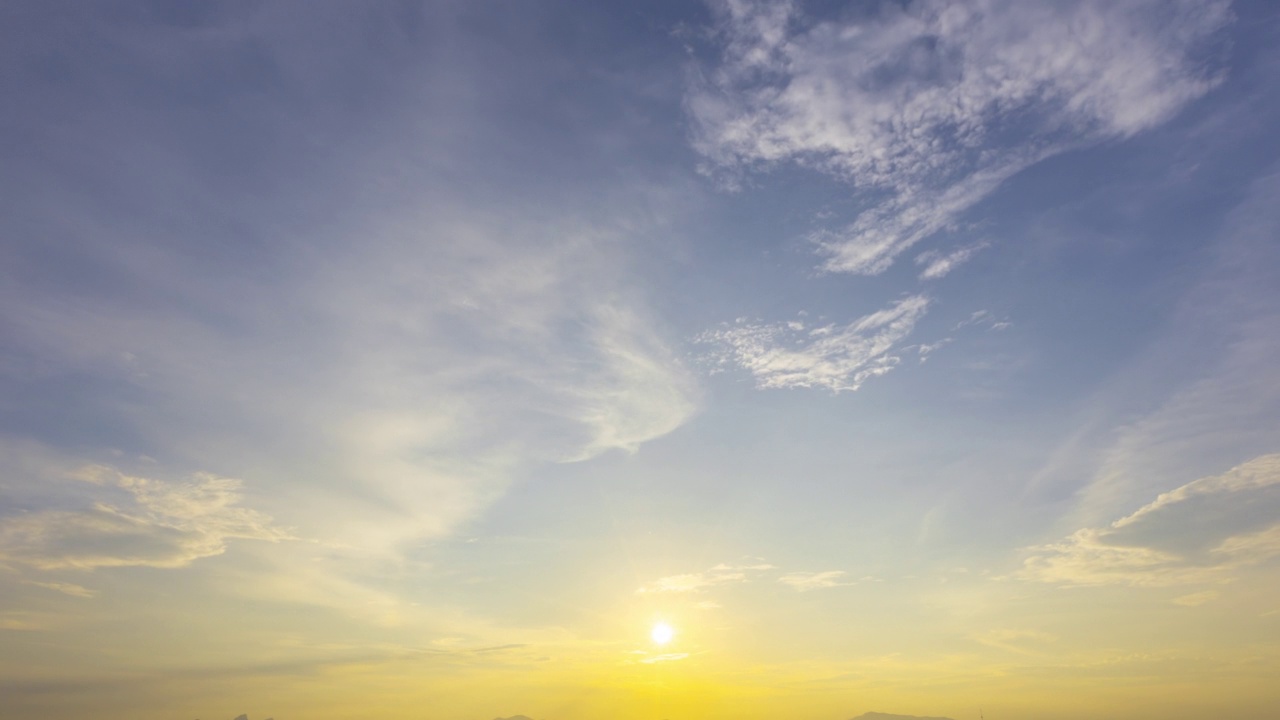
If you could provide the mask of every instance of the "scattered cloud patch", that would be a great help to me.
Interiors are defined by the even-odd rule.
[[[101,567],[145,566],[171,568],[183,567],[198,559],[223,553],[230,539],[249,539],[275,542],[291,537],[288,532],[273,525],[270,516],[241,506],[240,481],[201,472],[182,482],[169,482],[127,475],[98,465],[78,474],[80,478],[124,492],[121,501],[102,499],[87,509],[68,511],[43,511],[10,517],[0,522],[0,559],[44,570],[70,569],[89,570]],[[76,595],[73,585],[60,589]]]
[[[1129,136],[1163,122],[1221,79],[1205,67],[1198,51],[1232,18],[1227,0],[1140,0],[1136,2],[1029,3],[1006,0],[885,4],[879,11],[814,20],[795,2],[727,0],[714,3],[720,62],[693,75],[685,103],[693,124],[693,146],[706,158],[705,173],[718,174],[730,185],[739,184],[742,176],[789,160],[847,181],[871,202],[850,225],[813,234],[828,271],[867,274],[883,273],[901,253],[928,236],[953,226],[960,214],[984,198],[1009,177],[1039,160],[1072,148]]]
[[[910,350],[916,350],[921,365],[934,353],[952,342],[953,338],[947,337],[933,343],[922,343],[917,345],[907,346],[902,348],[903,351]]]
[[[1266,455],[1241,465],[1220,476],[1202,478],[1165,493],[1137,511],[1102,528],[1082,528],[1061,542],[1034,548],[1023,568],[1024,578],[1065,585],[1128,584],[1138,586],[1169,586],[1193,583],[1230,581],[1238,570],[1280,555],[1280,455]]]
[[[801,388],[824,388],[836,393],[856,390],[870,378],[888,373],[901,361],[893,352],[927,310],[930,301],[925,295],[914,295],[902,299],[889,307],[841,326],[831,324],[814,327],[799,321],[784,323],[755,323],[743,321],[701,334],[696,341],[715,347],[708,357],[718,367],[735,366],[750,371],[760,389]]]
[[[804,572],[790,573],[779,578],[778,582],[788,585],[801,592],[827,588],[846,586],[856,584],[846,580],[847,572],[838,571],[810,572]]]
[[[986,310],[980,310],[972,313],[970,317],[958,323],[954,326],[953,330],[958,330],[970,326],[984,327],[992,331],[1002,331],[1012,326],[1012,323],[1005,319],[999,319]]]

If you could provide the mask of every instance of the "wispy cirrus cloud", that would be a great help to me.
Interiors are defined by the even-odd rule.
[[[777,582],[791,587],[800,592],[857,584],[848,579],[848,572],[841,570],[834,570],[814,572],[791,572],[778,575],[779,568],[766,562],[744,565],[720,564],[705,571],[667,576],[645,584],[638,589],[637,593],[699,593],[720,586],[743,583],[771,577]],[[700,609],[718,609],[720,605],[712,601],[700,601],[694,606]]]
[[[1185,607],[1198,607],[1204,605],[1217,599],[1220,595],[1219,591],[1209,590],[1183,595],[1175,598],[1171,601],[1177,605]]]
[[[841,178],[865,194],[869,204],[852,223],[813,234],[828,271],[867,274],[883,272],[906,248],[956,223],[958,216],[1026,166],[1071,148],[1132,135],[1162,122],[1219,82],[1219,76],[1205,67],[1200,52],[1208,39],[1231,20],[1228,1],[1030,3],[1002,0],[884,4],[837,19],[813,19],[798,2],[715,1],[720,63],[695,74],[685,102],[694,124],[693,145],[707,160],[705,170],[734,178],[789,160]]]
[[[718,367],[735,366],[747,370],[761,389],[800,388],[825,388],[835,393],[857,390],[867,379],[890,372],[901,361],[893,352],[928,309],[929,299],[921,294],[904,298],[882,310],[865,316],[845,325],[830,324],[811,326],[801,321],[774,323],[755,323],[742,321],[703,333],[696,340],[713,347],[709,357]]]
[[[1280,259],[1280,208],[1274,200],[1280,192],[1280,167],[1274,166],[1251,183],[1242,201],[1227,213],[1216,237],[1206,238],[1207,250],[1198,278],[1173,308],[1165,332],[1097,395],[1098,418],[1062,447],[1040,473],[1037,484],[1069,486],[1083,475],[1091,479],[1079,493],[1076,526],[1098,525],[1142,504],[1174,484],[1183,485],[1249,458],[1275,452],[1280,426],[1280,368],[1274,360],[1280,353],[1280,299],[1277,294]],[[1132,408],[1145,408],[1138,416]],[[1088,447],[1097,442],[1097,453]]]
[[[790,573],[778,578],[778,582],[788,585],[799,591],[803,592],[820,589],[845,586],[855,584],[847,580],[847,575],[846,571],[832,570],[834,571],[810,572],[802,572]]]
[[[970,638],[980,644],[1021,655],[1032,655],[1043,654],[1047,646],[1057,641],[1058,638],[1051,634],[1040,631],[1023,629],[999,628],[972,634]]]
[[[645,584],[638,589],[637,593],[686,593],[699,592],[720,585],[745,582],[757,576],[761,572],[776,569],[773,565],[766,563],[755,563],[747,565],[737,565],[719,564],[705,571],[667,576]]]
[[[976,254],[987,247],[987,243],[980,243],[963,247],[949,253],[945,253],[935,250],[925,252],[916,257],[916,264],[925,266],[918,276],[922,280],[929,280],[941,278],[960,265],[966,262]]]
[[[23,583],[35,587],[40,587],[74,597],[87,598],[92,598],[98,595],[97,591],[82,586],[77,584],[64,582],[44,582],[28,580]]]
[[[1254,459],[1218,476],[1201,478],[1158,496],[1155,500],[1105,527],[1080,529],[1060,542],[1033,548],[1022,570],[1023,578],[1065,585],[1101,585],[1170,586],[1192,583],[1230,581],[1235,572],[1280,555],[1280,455],[1268,455]]]

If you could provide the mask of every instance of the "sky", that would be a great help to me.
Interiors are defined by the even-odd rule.
[[[661,2],[151,1],[19,2],[0,5],[0,569],[0,717],[7,719],[485,720],[520,715],[537,720],[843,720],[867,712],[998,720],[1268,718],[1280,701],[1280,221],[1280,6],[1261,0],[865,0]]]

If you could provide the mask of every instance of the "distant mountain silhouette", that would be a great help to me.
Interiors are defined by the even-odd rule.
[[[876,712],[868,712],[851,720],[951,720],[950,718],[938,717],[929,717],[891,714]]]

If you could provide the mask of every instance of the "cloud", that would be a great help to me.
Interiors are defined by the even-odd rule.
[[[1265,455],[1241,465],[1220,476],[1202,478],[1160,495],[1148,504],[1102,528],[1082,528],[1058,543],[1032,548],[1022,572],[1023,578],[1065,585],[1102,585],[1169,586],[1192,583],[1231,581],[1238,570],[1280,555],[1280,455]]]
[[[1161,123],[1220,81],[1198,60],[1203,44],[1232,19],[1228,2],[1141,0],[1137,2],[1028,3],[1011,0],[885,4],[872,11],[847,13],[840,19],[812,19],[797,2],[715,1],[719,63],[694,74],[685,102],[693,124],[693,145],[707,160],[706,171],[721,174],[732,185],[744,174],[790,160],[849,182],[870,203],[851,224],[814,234],[828,271],[873,274],[885,271],[899,254],[924,238],[953,225],[960,214],[1025,167],[1067,149],[1128,136]]]
[[[851,585],[855,583],[845,581],[846,571],[835,571],[813,572],[800,572],[787,574],[779,578],[778,582],[788,585],[801,592],[819,589]]]
[[[52,590],[74,597],[91,598],[97,596],[98,592],[73,583],[59,582],[41,582],[28,580],[23,582],[25,584]]]
[[[640,593],[682,593],[699,592],[715,586],[748,581],[754,577],[756,573],[774,569],[774,566],[764,563],[758,563],[749,565],[735,565],[719,564],[703,572],[689,573],[667,576],[641,586],[636,592]]]
[[[981,644],[1021,655],[1035,655],[1043,652],[1043,646],[1057,641],[1057,637],[1051,634],[1033,630],[1001,628],[982,632],[971,635],[972,639]]]
[[[588,428],[589,436],[580,449],[566,458],[573,460],[588,459],[613,448],[633,452],[644,442],[671,432],[681,425],[695,410],[694,389],[669,350],[632,310],[616,305],[597,307],[592,338],[599,368],[593,382],[567,388],[577,407],[575,415]]]
[[[202,473],[176,483],[126,475],[105,467],[94,467],[84,474],[98,483],[109,478],[113,487],[125,491],[132,502],[96,501],[90,509],[66,511],[42,511],[13,516],[0,521],[0,559],[44,570],[70,569],[87,570],[103,567],[145,566],[169,568],[182,567],[197,559],[222,554],[231,539],[278,541],[292,537],[284,530],[273,525],[270,516],[239,506],[241,481]],[[78,586],[54,583],[40,585],[81,597],[90,592]]]
[[[0,630],[21,631],[43,631],[57,628],[65,624],[65,618],[47,613],[20,611],[0,611]]]
[[[917,256],[916,263],[925,266],[919,276],[921,280],[928,280],[941,278],[960,265],[967,261],[975,254],[988,246],[985,242],[961,248],[950,253],[942,253],[936,250],[928,251]]]
[[[1172,600],[1173,603],[1185,607],[1198,607],[1219,598],[1220,592],[1209,590],[1189,594],[1177,597]]]
[[[924,343],[917,345],[904,347],[903,350],[913,349],[917,351],[919,358],[919,363],[923,364],[931,355],[952,342],[954,338],[946,337],[932,343]]]
[[[643,586],[637,591],[643,593],[666,592],[679,593],[700,591],[705,588],[720,584],[745,580],[745,575],[741,573],[689,573],[664,577]]]
[[[679,574],[664,577],[641,586],[637,593],[700,593],[708,589],[724,585],[748,582],[758,579],[762,573],[779,570],[774,566],[765,562],[746,565],[735,565],[721,564],[702,572]],[[856,584],[847,580],[847,572],[838,570],[817,572],[792,572],[777,577],[777,582],[787,585],[800,592]],[[701,601],[694,606],[700,609],[718,609],[721,604],[710,601]]]
[[[709,357],[719,367],[733,365],[745,369],[755,377],[757,386],[763,389],[820,387],[836,393],[856,390],[869,378],[887,373],[898,364],[899,358],[891,353],[902,339],[908,336],[929,305],[929,299],[921,294],[904,298],[887,308],[844,325],[809,326],[799,321],[768,324],[741,322],[703,333],[696,341],[716,347]]]

